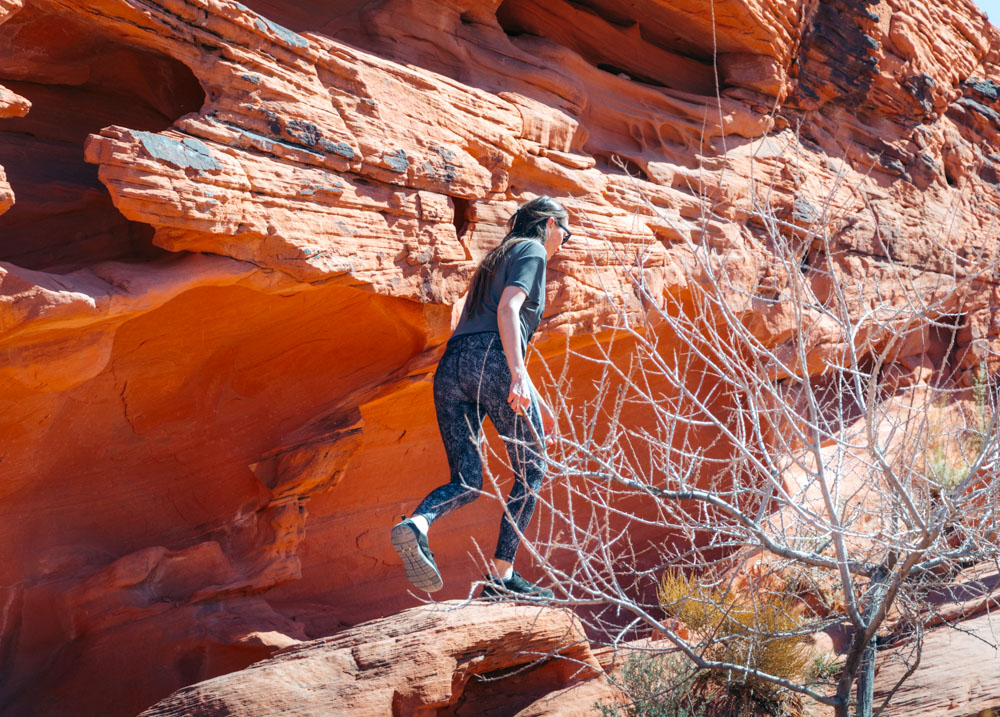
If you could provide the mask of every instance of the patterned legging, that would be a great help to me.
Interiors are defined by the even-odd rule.
[[[543,435],[537,397],[533,396],[527,414],[535,429],[533,433],[525,418],[514,413],[507,402],[511,379],[498,332],[461,335],[450,341],[434,376],[434,399],[438,423],[450,466],[450,482],[435,489],[424,499],[415,512],[424,515],[430,522],[475,500],[483,482],[483,469],[479,447],[483,419],[487,414],[505,443],[516,479],[506,502],[507,511],[501,521],[495,557],[512,563],[520,542],[513,524],[523,533],[530,521],[536,503],[535,494],[543,482],[544,445],[534,439]]]

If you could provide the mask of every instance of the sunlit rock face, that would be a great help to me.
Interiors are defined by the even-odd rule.
[[[143,712],[141,717],[184,717],[197,714],[272,717],[294,713],[306,717],[346,714],[368,717],[426,712],[453,715],[502,713],[529,716],[588,714],[596,702],[611,702],[617,694],[604,677],[603,664],[586,639],[582,626],[572,612],[528,605],[453,602],[417,607],[343,631],[335,636],[292,645],[268,661],[182,690]]]
[[[535,371],[543,357],[559,369],[568,346],[586,351],[610,324],[641,310],[626,276],[642,259],[644,280],[657,294],[684,296],[693,242],[727,265],[733,283],[750,294],[771,292],[760,203],[788,227],[826,226],[843,276],[876,281],[888,257],[947,283],[952,255],[995,257],[1000,189],[1000,36],[963,0],[856,2],[615,2],[407,0],[301,2],[206,0],[0,0],[0,526],[1,705],[12,714],[133,715],[182,686],[244,667],[288,645],[414,605],[386,535],[389,527],[447,474],[430,395],[430,377],[477,259],[504,234],[504,222],[518,202],[545,192],[565,202],[578,235],[550,265],[546,315],[536,342]],[[435,526],[434,545],[447,581],[443,598],[464,597],[494,541],[498,508],[482,501]],[[996,289],[987,283],[952,308],[957,343],[944,361],[961,381],[997,339]],[[764,346],[780,347],[795,329],[793,314],[764,301],[752,316]],[[587,400],[595,368],[570,360],[574,404]],[[838,337],[818,331],[807,369],[818,371]]]

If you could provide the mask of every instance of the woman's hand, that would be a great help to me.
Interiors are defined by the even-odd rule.
[[[508,402],[515,414],[523,415],[530,405],[533,388],[526,371],[520,371],[512,375],[508,398]]]

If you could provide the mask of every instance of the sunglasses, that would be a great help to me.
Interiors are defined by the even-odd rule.
[[[566,227],[561,223],[557,222],[557,225],[564,235],[560,244],[564,244],[568,242],[572,236],[572,232]]]

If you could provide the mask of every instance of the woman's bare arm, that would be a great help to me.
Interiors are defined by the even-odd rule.
[[[524,289],[512,285],[504,288],[497,310],[498,326],[506,360],[512,377],[508,401],[515,413],[523,413],[531,403],[532,385],[524,364],[522,352],[519,316],[520,310],[527,295]]]

